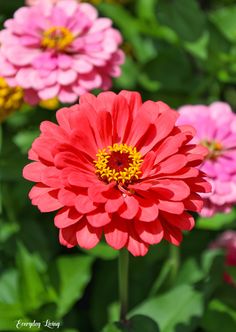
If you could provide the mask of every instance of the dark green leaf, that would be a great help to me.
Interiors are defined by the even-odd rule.
[[[167,0],[162,2],[159,11],[158,9],[159,17],[161,23],[166,24],[172,28],[184,41],[194,41],[200,38],[205,30],[205,17],[204,12],[200,10],[197,0]]]
[[[108,325],[108,326],[104,328],[103,332],[154,332],[158,332],[160,331],[156,322],[149,317],[142,315],[136,315],[129,319],[127,322],[123,323],[112,323]]]
[[[18,245],[18,256],[17,262],[19,273],[19,279],[20,295],[22,303],[23,309],[24,307],[25,312],[30,312],[35,310],[39,308],[45,303],[47,303],[52,295],[50,291],[46,286],[42,273],[39,271],[36,256],[31,255],[22,245]]]
[[[160,328],[161,332],[177,332],[175,331],[188,332],[193,331],[196,326],[196,322],[201,316],[203,312],[203,295],[195,290],[191,287],[186,285],[182,285],[158,297],[155,297],[144,302],[133,310],[132,310],[131,314],[140,314],[145,315],[151,318],[156,321]],[[176,330],[177,326],[179,329]]]
[[[57,313],[57,317],[61,317],[66,313],[67,313],[74,303],[81,298],[84,290],[90,280],[91,276],[91,268],[94,259],[90,256],[74,255],[72,256],[68,256],[60,257],[56,262],[56,268],[53,272],[55,278],[58,278],[56,287],[58,292]]]
[[[202,325],[204,329],[208,332],[222,332],[222,327],[225,332],[235,332],[236,326],[236,311],[234,310],[233,310],[222,302],[218,300],[213,300],[209,305],[209,306],[203,319]]]
[[[221,8],[217,10],[210,14],[210,19],[219,30],[229,41],[234,42],[236,41],[236,19],[235,21],[236,13],[236,7],[234,4],[233,6],[229,6],[224,8]]]

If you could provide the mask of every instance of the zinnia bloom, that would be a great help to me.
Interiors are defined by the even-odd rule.
[[[194,218],[186,211],[200,211],[202,207],[202,200],[198,193],[209,192],[211,186],[204,178],[205,174],[196,168],[207,154],[207,149],[202,146],[188,143],[196,133],[191,126],[175,126],[179,114],[163,103],[149,101],[142,103],[141,96],[135,92],[123,91],[117,95],[112,92],[103,92],[96,97],[91,94],[85,94],[80,99],[80,104],[60,110],[56,113],[58,125],[45,120],[41,125],[41,135],[35,140],[29,153],[29,159],[35,161],[24,168],[23,174],[26,179],[36,182],[29,195],[33,205],[37,205],[41,212],[59,211],[55,217],[55,224],[60,230],[60,243],[70,248],[77,245],[87,249],[94,247],[104,234],[107,243],[116,250],[125,247],[135,256],[147,254],[149,244],[158,244],[163,238],[177,246],[182,240],[182,230],[191,230],[194,225]]]
[[[213,241],[210,247],[213,248],[220,248],[224,249],[226,254],[225,265],[228,266],[236,267],[236,231],[230,230],[223,232],[215,241]],[[236,285],[233,279],[229,273],[225,272],[224,274],[224,278],[227,283]]]
[[[193,143],[202,144],[208,148],[209,152],[205,161],[201,166],[201,170],[206,173],[212,183],[213,191],[212,195],[202,196],[205,197],[204,207],[201,213],[204,216],[208,217],[218,212],[229,212],[233,204],[236,204],[236,116],[232,111],[230,107],[227,103],[219,102],[214,102],[210,106],[198,105],[190,105],[184,106],[179,109],[181,115],[177,123],[185,124],[186,123],[193,125],[196,129],[197,133],[193,140]]]
[[[24,89],[27,102],[32,104],[57,97],[61,102],[70,103],[76,101],[79,95],[96,88],[107,89],[111,86],[111,77],[116,77],[121,74],[120,65],[124,60],[123,52],[117,48],[122,41],[120,33],[111,27],[112,21],[107,18],[98,18],[96,9],[88,3],[78,3],[74,0],[60,0],[54,4],[47,0],[42,0],[33,7],[23,7],[16,11],[14,18],[6,21],[4,25],[5,29],[1,31],[0,36],[1,47],[0,52],[3,60],[0,61],[0,74],[7,79],[11,86],[20,86]]]
[[[23,90],[19,87],[15,87],[13,88],[8,85],[4,78],[0,77],[0,123],[6,119],[9,115],[15,111],[20,109],[23,103]]]

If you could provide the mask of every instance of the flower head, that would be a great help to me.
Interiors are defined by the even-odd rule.
[[[221,234],[220,235],[216,240],[211,243],[210,247],[215,249],[220,248],[224,249],[226,254],[226,258],[225,263],[226,266],[235,266],[236,268],[236,231],[230,230],[228,230]],[[224,278],[227,283],[234,284],[235,286],[235,283],[232,277],[226,272],[225,271]]]
[[[206,156],[207,149],[199,145],[189,144],[195,133],[191,126],[175,126],[179,114],[172,110],[164,103],[148,101],[143,103],[139,94],[135,92],[123,91],[117,95],[111,92],[100,93],[97,98],[89,93],[80,97],[80,104],[59,110],[57,116],[58,125],[46,121],[41,124],[41,135],[35,140],[29,153],[29,159],[35,161],[25,167],[23,174],[26,179],[36,182],[29,195],[33,205],[37,205],[42,213],[60,209],[55,218],[55,224],[60,230],[60,242],[68,247],[79,246],[89,249],[95,246],[104,234],[107,243],[115,249],[126,247],[134,255],[145,255],[150,244],[158,244],[163,238],[178,246],[182,239],[182,230],[191,230],[194,225],[194,218],[186,211],[200,211],[202,207],[202,198],[197,194],[210,191],[210,185],[205,181],[203,173],[196,168]]]
[[[207,174],[212,184],[213,192],[211,195],[204,196],[204,207],[201,213],[204,216],[210,216],[218,212],[228,212],[232,205],[236,203],[236,116],[232,111],[228,104],[221,102],[214,102],[210,106],[196,105],[190,105],[184,106],[179,109],[181,115],[177,123],[185,124],[186,123],[193,125],[197,129],[197,134],[192,142],[196,143],[200,143],[207,147],[209,151],[204,163],[201,166],[201,170]]]
[[[97,10],[91,5],[87,3],[79,3],[74,0],[60,0],[54,3],[46,0],[41,0],[32,7],[23,7],[16,11],[14,18],[5,21],[5,29],[0,32],[0,41],[1,45],[0,54],[0,72],[12,86],[21,86],[25,91],[26,101],[31,104],[35,104],[42,100],[48,100],[56,97],[62,102],[73,102],[77,100],[79,95],[96,88],[107,89],[111,86],[111,78],[119,76],[121,72],[120,67],[124,60],[123,52],[118,48],[122,41],[120,33],[111,27],[113,22],[107,18],[98,18]]]
[[[9,115],[15,111],[20,109],[23,103],[23,90],[19,87],[11,87],[9,86],[4,78],[0,77],[0,123],[6,119]]]

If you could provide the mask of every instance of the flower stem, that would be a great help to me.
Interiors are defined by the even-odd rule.
[[[170,281],[171,285],[173,285],[177,276],[180,264],[180,248],[171,244],[170,247],[170,252],[169,257],[172,264],[172,267],[170,275]]]
[[[127,319],[128,303],[128,272],[129,254],[127,250],[123,249],[124,250],[120,250],[119,261],[119,282],[120,302],[120,321],[124,323]]]

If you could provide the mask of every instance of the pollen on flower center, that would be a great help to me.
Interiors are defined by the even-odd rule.
[[[214,140],[211,141],[206,140],[202,141],[202,145],[208,148],[209,152],[207,158],[207,159],[211,159],[213,160],[217,158],[221,153],[223,149],[223,145],[219,142]]]
[[[96,174],[104,181],[108,182],[115,181],[122,184],[128,184],[138,179],[142,173],[140,169],[143,159],[141,158],[141,154],[137,151],[136,147],[129,146],[126,144],[114,144],[103,149],[99,149],[97,155],[96,153],[97,160],[94,161],[96,170]]]
[[[73,41],[74,37],[70,30],[65,27],[57,26],[47,29],[43,34],[43,38],[41,42],[41,46],[44,48],[48,48],[57,50],[58,51],[62,51],[66,49]]]

